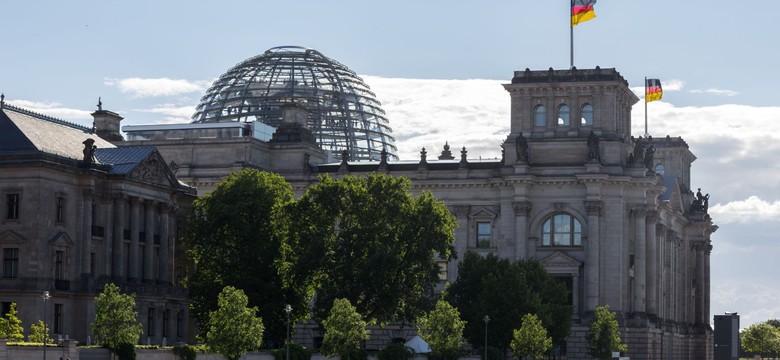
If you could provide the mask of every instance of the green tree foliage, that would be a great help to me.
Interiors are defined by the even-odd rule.
[[[545,328],[549,330],[554,343],[564,343],[570,329],[572,308],[568,303],[568,295],[564,286],[549,275],[537,260],[523,260],[515,262],[499,258],[491,254],[484,257],[468,251],[459,265],[458,278],[449,288],[447,298],[460,312],[467,323],[464,333],[471,344],[484,346],[485,334],[484,316],[488,315],[491,319],[488,325],[488,345],[504,350],[508,348],[513,336],[513,330],[520,327],[524,315],[530,313],[537,314]]]
[[[136,303],[134,294],[121,294],[119,287],[112,283],[108,283],[104,288],[103,292],[95,298],[95,322],[91,324],[92,333],[94,334],[96,342],[110,349],[115,350],[122,344],[136,344],[143,331],[141,323],[137,320],[137,314],[135,310]]]
[[[333,304],[330,314],[323,322],[325,333],[322,346],[320,351],[329,356],[338,355],[345,360],[355,360],[354,354],[360,350],[361,346],[361,342],[369,338],[369,333],[366,328],[367,324],[362,318],[355,307],[346,299],[336,299]]]
[[[44,343],[44,336],[46,336],[46,343],[54,343],[53,339],[49,337],[50,331],[49,327],[44,324],[42,320],[38,320],[38,322],[30,324],[30,334],[29,338],[30,342],[40,343]]]
[[[415,351],[409,347],[404,343],[398,342],[400,343],[392,343],[388,345],[385,349],[381,350],[377,356],[379,360],[410,360],[414,359],[415,355]]]
[[[778,319],[769,319],[771,320],[767,320],[766,323],[776,328],[780,329],[780,320]]]
[[[740,333],[740,338],[743,349],[748,352],[763,354],[775,354],[780,352],[780,331],[767,321],[762,323],[757,323],[752,325]]]
[[[464,344],[463,339],[463,334],[466,322],[461,319],[459,311],[443,298],[437,301],[434,309],[426,315],[417,320],[417,331],[421,338],[425,340],[431,348],[431,356],[438,359],[449,360],[457,359],[460,355]]]
[[[600,306],[595,309],[594,318],[586,338],[588,355],[600,359],[611,359],[612,352],[624,351],[628,348],[621,340],[618,327],[619,325],[616,319],[615,313],[609,310],[609,305]]]
[[[195,265],[186,281],[196,318],[203,324],[209,323],[209,314],[217,308],[217,296],[226,285],[244,290],[251,306],[257,306],[266,326],[266,335],[274,344],[282,344],[286,336],[287,317],[283,310],[286,303],[293,306],[292,320],[301,319],[308,315],[307,310],[311,294],[311,279],[300,279],[293,281],[282,277],[282,272],[290,266],[291,254],[285,240],[289,221],[285,209],[293,200],[292,188],[281,175],[248,169],[230,175],[213,191],[195,201],[185,237],[189,256]],[[201,330],[201,336],[205,335],[205,325]]]
[[[226,286],[218,297],[218,309],[210,313],[206,342],[209,348],[230,360],[236,360],[248,351],[260,348],[264,329],[262,319],[256,316],[257,307],[248,308],[248,299],[242,290],[236,289],[231,286]]]
[[[413,321],[435,305],[434,287],[439,281],[435,255],[448,260],[453,253],[454,230],[456,222],[445,205],[426,191],[416,198],[410,194],[411,184],[410,179],[374,173],[366,177],[347,176],[338,181],[323,175],[319,184],[311,186],[293,208],[291,216],[297,222],[291,237],[291,244],[297,256],[295,269],[290,269],[297,281],[313,278],[318,280],[317,294],[314,312],[318,319],[324,318],[336,298],[347,298],[367,319],[383,323],[394,321]]]
[[[9,311],[4,318],[0,318],[0,338],[4,338],[10,341],[22,341],[24,338],[24,329],[21,324],[22,324],[21,320],[17,316],[16,303],[12,301]]]
[[[549,337],[547,331],[542,325],[541,320],[534,314],[526,314],[523,318],[522,324],[520,328],[514,330],[513,337],[510,346],[515,356],[522,357],[526,357],[530,359],[540,359],[552,348],[552,338]]]

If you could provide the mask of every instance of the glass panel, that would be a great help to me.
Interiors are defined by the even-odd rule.
[[[477,236],[476,243],[477,247],[489,247],[491,238],[491,224],[488,222],[477,222],[476,227]]]
[[[585,126],[588,126],[593,125],[593,109],[592,105],[588,104],[584,104],[581,108],[581,124]]]
[[[546,124],[546,110],[545,106],[541,105],[537,105],[534,110],[534,125],[538,127],[544,127]]]
[[[563,104],[559,106],[558,111],[558,125],[561,126],[569,126],[570,124],[570,111],[568,105]]]

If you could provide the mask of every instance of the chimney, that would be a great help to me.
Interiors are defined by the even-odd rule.
[[[120,130],[120,123],[123,118],[118,114],[114,112],[102,109],[102,102],[99,97],[98,110],[92,113],[93,119],[93,128],[98,136],[110,142],[119,142],[124,140]]]

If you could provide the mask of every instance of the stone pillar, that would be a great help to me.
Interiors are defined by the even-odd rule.
[[[658,310],[659,288],[658,286],[660,273],[659,270],[659,262],[658,258],[659,244],[656,231],[656,226],[659,219],[658,212],[654,210],[650,210],[647,214],[646,238],[647,270],[646,292],[647,294],[646,312],[654,315],[658,315]]]
[[[83,275],[90,274],[92,269],[91,265],[92,255],[91,257],[92,233],[92,229],[93,221],[92,217],[93,213],[92,209],[94,196],[94,193],[92,189],[86,189],[83,191],[82,210],[82,214],[83,222],[82,226],[81,249],[81,272]]]
[[[588,218],[588,235],[586,252],[585,271],[585,311],[594,311],[599,304],[600,292],[599,293],[600,261],[600,242],[599,223],[601,212],[603,205],[602,201],[586,201],[585,206]]]
[[[579,294],[580,280],[580,276],[579,272],[574,272],[576,273],[572,273],[572,312],[574,319],[580,319],[580,312],[579,314],[580,309],[579,302],[580,304]]]
[[[469,205],[455,205],[450,207],[451,212],[455,215],[458,227],[455,230],[455,245],[454,243],[455,253],[460,255],[465,254],[468,248],[468,217]],[[453,282],[457,279],[457,268],[458,263],[463,258],[459,255],[459,259],[453,260],[448,267],[448,281]]]
[[[514,260],[516,261],[528,257],[528,225],[527,221],[532,205],[530,201],[515,201],[513,205],[515,217],[515,253]]]
[[[128,200],[130,204],[130,238],[129,251],[128,276],[130,281],[136,281],[140,280],[139,273],[140,266],[139,261],[139,245],[140,217],[140,211],[141,199],[137,197],[130,197]]]
[[[125,226],[124,223],[125,215],[124,211],[126,199],[124,195],[114,196],[115,206],[115,216],[113,236],[114,236],[113,243],[113,253],[112,260],[113,264],[112,269],[112,276],[115,278],[123,278],[125,274],[123,265],[124,259],[124,248],[123,244],[124,236],[124,230]]]
[[[631,210],[635,219],[634,268],[633,309],[634,313],[644,313],[646,310],[646,281],[647,277],[646,256],[646,219],[647,211],[642,207],[637,207]]]
[[[706,269],[705,262],[705,252],[706,244],[702,240],[695,243],[695,251],[697,259],[696,261],[695,286],[695,318],[695,323],[700,324],[709,324],[708,319],[704,317],[705,315],[705,296],[704,292],[705,288],[705,273]]]
[[[169,234],[170,220],[169,215],[173,208],[170,204],[162,204],[160,207],[160,242],[159,263],[160,263],[158,280],[166,284],[172,283],[171,275],[171,269],[173,265],[172,259],[169,259]]]
[[[114,210],[113,199],[109,197],[104,201],[103,206],[105,217],[103,246],[104,244],[104,267],[100,273],[107,277],[111,277],[112,263],[113,228]]]
[[[144,259],[143,267],[144,271],[143,281],[145,282],[154,280],[154,243],[155,219],[155,213],[156,203],[151,200],[147,200],[144,202],[145,208],[145,224],[144,228],[145,236]]]
[[[711,271],[710,264],[710,259],[712,248],[709,239],[705,248],[705,255],[704,262],[705,266],[704,289],[704,314],[703,318],[706,320],[705,324],[709,323],[710,315],[710,287],[711,283],[710,272]]]

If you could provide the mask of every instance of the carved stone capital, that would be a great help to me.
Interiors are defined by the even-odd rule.
[[[659,234],[665,234],[668,229],[668,227],[667,226],[663,224],[658,223],[654,226],[656,226],[656,233]]]
[[[515,201],[517,202],[513,202],[513,207],[515,214],[515,215],[524,216],[528,217],[532,208],[532,203],[528,201]]]
[[[588,215],[596,215],[596,216],[600,215],[603,207],[603,201],[592,200],[590,201],[585,201],[584,204],[586,211]]]
[[[631,215],[638,217],[644,218],[647,214],[647,210],[645,206],[643,205],[637,205],[629,207],[629,211]]]
[[[647,221],[651,223],[655,223],[660,220],[660,216],[658,211],[653,209],[648,209],[646,215]]]
[[[95,193],[94,189],[90,188],[89,188],[82,190],[82,194],[85,200],[94,200],[95,196]]]

